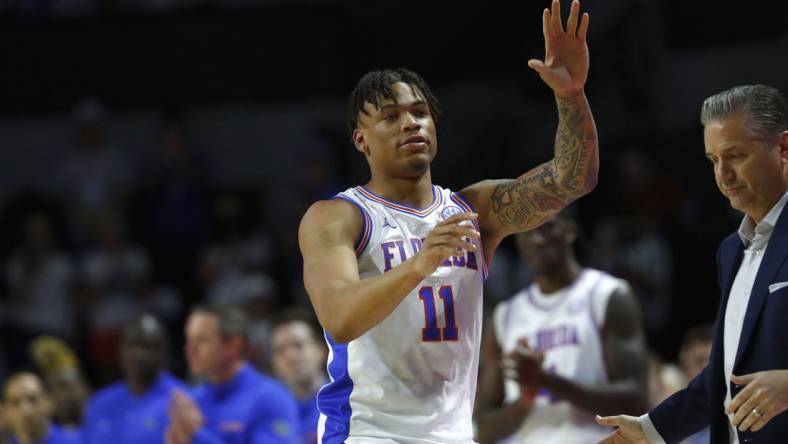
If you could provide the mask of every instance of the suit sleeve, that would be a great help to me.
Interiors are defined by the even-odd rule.
[[[689,383],[688,387],[675,393],[648,413],[649,417],[660,435],[667,444],[676,443],[708,426],[710,422],[709,387],[709,368],[708,366]]]

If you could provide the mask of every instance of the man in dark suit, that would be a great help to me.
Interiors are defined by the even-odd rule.
[[[788,199],[786,176],[788,169],[788,100],[774,88],[762,84],[736,87],[708,98],[703,105],[701,115],[706,153],[713,166],[717,186],[734,208],[746,214],[738,231],[730,235],[720,245],[717,256],[718,276],[722,297],[715,326],[710,362],[687,388],[676,393],[647,414],[640,417],[616,416],[596,419],[601,424],[619,428],[601,443],[675,443],[710,425],[712,443],[788,443],[788,365],[788,211],[783,211]]]

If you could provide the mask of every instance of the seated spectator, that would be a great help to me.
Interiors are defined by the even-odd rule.
[[[186,356],[191,372],[206,381],[188,394],[177,390],[171,398],[170,423],[165,435],[167,444],[293,444],[298,442],[298,413],[296,403],[292,396],[282,384],[256,371],[244,358],[244,350],[246,346],[247,323],[244,314],[238,309],[226,307],[201,307],[193,310],[187,321],[186,330]]]
[[[708,363],[711,351],[713,331],[711,325],[706,324],[690,328],[686,333],[679,352],[679,363],[687,381],[690,381],[698,375]],[[682,442],[685,444],[704,444],[710,442],[710,430],[707,426],[705,429],[691,436]]]
[[[34,339],[29,346],[29,354],[43,376],[53,409],[53,421],[60,426],[67,429],[77,429],[81,427],[85,408],[90,390],[81,369],[80,361],[72,348],[61,339],[53,336],[43,335]]]
[[[306,309],[292,309],[281,313],[273,319],[271,329],[271,346],[273,367],[277,377],[285,383],[297,399],[298,404],[302,444],[317,444],[317,427],[320,414],[317,405],[317,392],[327,381],[325,370],[327,352],[320,327],[315,318]]]
[[[84,444],[148,444],[163,443],[164,431],[168,423],[167,410],[171,393],[176,388],[183,387],[182,383],[167,372],[168,342],[165,329],[157,319],[150,315],[144,315],[128,323],[123,332],[120,350],[120,361],[124,379],[96,393],[90,400],[84,426]]]
[[[10,440],[12,444],[81,444],[81,438],[78,432],[71,430],[65,430],[51,423],[51,405],[42,382],[39,377],[32,373],[26,372],[21,372],[13,375],[6,381],[3,390],[3,411],[4,419],[12,435]]]

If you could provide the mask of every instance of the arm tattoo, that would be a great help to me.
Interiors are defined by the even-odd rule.
[[[525,231],[538,225],[577,198],[591,190],[595,184],[598,167],[597,136],[593,118],[585,98],[582,96],[557,99],[559,120],[555,143],[554,159],[535,168],[514,180],[502,181],[495,187],[492,197],[492,208],[496,215],[500,224],[508,231]]]

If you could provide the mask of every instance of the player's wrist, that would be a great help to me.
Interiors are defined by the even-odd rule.
[[[580,88],[579,90],[575,89],[571,89],[562,91],[554,91],[554,95],[557,100],[564,101],[579,98],[585,96],[584,88]]]

